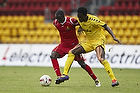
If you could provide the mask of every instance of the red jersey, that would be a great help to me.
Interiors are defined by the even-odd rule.
[[[54,26],[58,29],[60,36],[61,40],[61,44],[65,46],[71,47],[77,45],[79,43],[77,38],[76,33],[75,26],[79,25],[78,21],[76,19],[69,17],[65,17],[65,21],[63,23],[59,23],[56,18],[53,22]]]

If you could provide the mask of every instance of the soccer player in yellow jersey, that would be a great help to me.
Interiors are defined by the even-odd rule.
[[[82,28],[86,35],[87,39],[88,40],[83,43],[81,43],[77,45],[72,49],[69,51],[67,61],[66,61],[63,74],[59,79],[63,82],[65,81],[65,78],[68,74],[69,69],[74,59],[75,55],[83,53],[87,53],[95,50],[96,54],[97,57],[100,62],[104,67],[106,71],[112,80],[112,85],[111,85],[112,87],[120,85],[119,84],[119,83],[115,77],[108,61],[106,60],[105,59],[105,39],[104,30],[108,31],[110,35],[111,35],[114,40],[120,44],[122,43],[115,37],[115,36],[109,26],[103,22],[99,20],[96,16],[88,14],[87,13],[87,9],[84,7],[80,7],[79,9],[78,7],[77,13],[78,11],[77,15],[79,20],[78,20],[81,27],[80,29],[79,27],[79,33],[82,32],[81,28]]]

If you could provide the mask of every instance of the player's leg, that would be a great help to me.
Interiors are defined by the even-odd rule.
[[[116,79],[112,70],[108,61],[106,60],[105,59],[105,52],[103,47],[102,46],[98,46],[97,48],[96,46],[95,52],[96,50],[96,54],[98,59],[104,67],[106,71],[112,80],[112,85],[113,87],[119,85],[119,84]]]
[[[82,56],[83,55],[76,55],[75,58],[76,62],[77,60],[79,64],[84,70],[86,70],[93,80],[96,80],[97,78],[93,72],[89,65],[85,64],[84,60]]]
[[[83,69],[88,73],[95,82],[96,87],[100,87],[101,86],[100,82],[96,76],[93,72],[89,65],[85,64],[84,60],[79,60],[78,62]]]
[[[58,78],[62,75],[61,74],[58,61],[57,58],[60,58],[60,54],[58,52],[54,51],[52,51],[50,56],[54,70]]]
[[[66,75],[67,75],[70,67],[75,57],[75,55],[81,54],[82,53],[86,53],[88,50],[88,52],[92,51],[92,49],[88,47],[92,47],[91,44],[90,44],[86,42],[83,43],[77,44],[74,48],[69,51],[67,61],[66,61],[63,74]],[[86,46],[87,46],[87,47],[86,48]]]
[[[79,45],[77,45],[72,49],[69,51],[67,60],[66,61],[63,74],[57,81],[58,81],[60,85],[61,82],[65,82],[64,81],[69,79],[68,73],[72,63],[73,63],[73,61],[75,57],[75,53],[79,53],[84,51],[81,49],[84,49],[80,46],[82,45],[77,44]]]
[[[75,60],[77,60],[79,64],[80,64],[83,69],[85,69],[92,78],[94,80],[98,79],[97,78],[91,69],[89,65],[88,67],[87,63],[86,65],[82,56],[82,55],[79,54],[84,53],[92,51],[93,49],[90,43],[88,42],[84,42],[86,43],[81,43],[81,45],[79,44],[80,47],[75,50],[71,51],[74,52],[72,53],[76,55]]]
[[[56,84],[60,84],[60,83],[64,82],[64,81],[69,79],[68,73],[70,69],[72,63],[74,59],[75,55],[70,52],[69,51],[68,56],[67,61],[66,61],[63,74],[64,75],[60,75],[62,76],[58,78],[55,82]]]
[[[68,74],[69,69],[75,57],[75,55],[78,55],[82,53],[86,53],[85,48],[87,48],[88,51],[91,51],[92,49],[88,49],[89,46],[92,46],[90,44],[87,44],[87,43],[82,43],[75,46],[74,48],[69,51],[68,56],[66,63],[65,63],[64,72],[63,72],[64,75],[67,75]],[[86,46],[88,45],[88,47],[85,47]],[[83,47],[84,46],[84,47]]]
[[[63,83],[63,81],[59,79],[62,75],[61,74],[59,66],[57,59],[58,58],[62,57],[61,56],[60,53],[59,53],[55,51],[52,52],[50,58],[51,56],[51,60],[53,65],[54,71],[55,71],[58,78],[56,79],[55,84],[60,84],[62,81]],[[70,78],[68,76],[64,79],[68,80]]]
[[[68,72],[71,66],[71,64],[72,64],[75,57],[75,55],[79,54],[83,52],[85,52],[82,47],[82,46],[78,44],[79,45],[77,45],[72,49],[69,51],[67,60],[66,61],[63,74],[66,75],[68,75]]]

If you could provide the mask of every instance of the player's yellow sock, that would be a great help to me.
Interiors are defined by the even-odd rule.
[[[115,77],[113,72],[108,61],[106,60],[105,59],[102,63],[102,64],[104,67],[106,71],[112,80],[115,80],[113,79],[117,80],[116,79]]]
[[[75,55],[69,52],[68,55],[67,61],[66,61],[63,74],[68,75],[68,72],[71,66],[71,64],[72,64],[75,57]]]

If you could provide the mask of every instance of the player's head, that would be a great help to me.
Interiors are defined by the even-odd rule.
[[[63,23],[65,19],[65,18],[63,10],[57,10],[55,14],[55,20],[56,18],[59,23]]]
[[[87,21],[87,9],[84,7],[79,7],[77,10],[77,15],[80,22]]]

